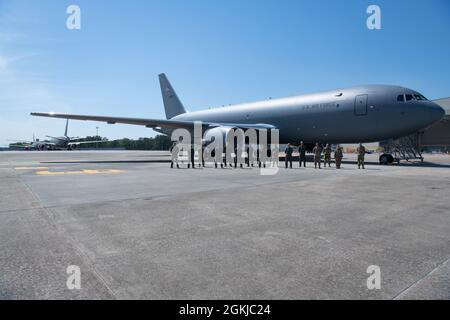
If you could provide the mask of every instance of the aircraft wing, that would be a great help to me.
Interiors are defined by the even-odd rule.
[[[79,141],[84,139],[86,138],[74,137],[70,137],[70,141],[73,142]]]
[[[9,147],[20,148],[29,148],[33,146],[30,144],[24,145],[26,144],[19,144],[15,145],[11,144],[10,146],[9,144]]]
[[[56,146],[56,144],[48,141],[42,141],[38,143],[42,145],[52,146]]]
[[[116,123],[145,126],[149,128],[162,128],[175,129],[179,128],[190,129],[194,128],[195,121],[166,120],[158,119],[128,118],[100,116],[80,115],[49,113],[31,113],[32,116],[47,117],[78,120],[91,121],[105,122],[109,124],[116,124]],[[223,126],[227,127],[245,129],[276,129],[275,126],[268,124],[243,124],[221,123],[202,122],[203,129],[206,129]]]
[[[16,143],[21,143],[30,144],[34,143],[32,141],[16,140],[6,140],[8,141]]]
[[[97,141],[87,141],[73,142],[69,142],[68,145],[78,145],[76,146],[84,144],[103,143],[108,142],[110,141],[99,140]]]
[[[45,137],[53,139],[60,141],[66,141],[66,139],[56,137],[48,136],[48,135]]]

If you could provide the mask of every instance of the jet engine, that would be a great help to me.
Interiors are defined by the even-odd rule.
[[[216,127],[205,131],[202,142],[203,146],[205,147],[218,139],[221,139],[223,147],[225,147],[228,136],[233,129],[229,127]]]

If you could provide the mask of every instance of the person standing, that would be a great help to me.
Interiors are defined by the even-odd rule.
[[[249,166],[250,168],[250,146],[248,142],[246,145],[245,151],[246,149],[246,157],[245,162],[248,168]]]
[[[326,168],[328,162],[328,166],[331,167],[331,148],[328,143],[323,150],[324,156],[324,167]]]
[[[179,150],[180,150],[177,142],[174,142],[170,149],[171,155],[171,166],[172,170],[174,168],[174,164],[176,164],[177,168],[179,168],[178,160],[179,154]]]
[[[320,170],[321,168],[321,159],[322,149],[318,142],[317,142],[314,148],[313,147],[314,159],[314,165],[317,170],[317,165]]]
[[[337,169],[341,169],[341,165],[343,157],[343,148],[339,145],[338,144],[334,154],[336,166]]]
[[[302,167],[302,163],[305,168],[306,166],[306,146],[305,146],[303,141],[300,142],[299,151],[299,166]]]
[[[285,151],[285,167],[288,168],[288,162],[292,170],[292,157],[294,149],[293,148],[291,144],[289,143],[286,148]]]
[[[188,170],[192,164],[192,169],[195,169],[195,150],[192,146],[190,149],[189,156],[190,159],[188,159]]]
[[[234,151],[234,168],[237,168],[238,160],[238,153],[237,142],[235,142]]]
[[[360,143],[357,149],[358,158],[358,169],[365,169],[365,160],[366,148]]]

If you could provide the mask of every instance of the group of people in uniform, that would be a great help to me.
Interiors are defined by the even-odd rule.
[[[312,150],[314,162],[314,168],[322,169],[322,156],[323,154],[324,167],[331,167],[332,149],[329,144],[322,146],[317,142]],[[357,149],[357,159],[358,169],[365,169],[365,160],[366,148],[360,143]],[[294,147],[290,142],[285,149],[285,167],[293,168],[293,159]],[[298,148],[299,158],[299,166],[306,168],[307,158],[306,156],[307,150],[305,143],[301,141]],[[343,147],[338,144],[334,151],[334,156],[336,169],[341,169],[343,157]],[[180,150],[177,143],[174,143],[170,150],[172,155],[171,168],[175,166],[179,169],[179,164],[178,159]],[[191,165],[195,169],[194,152],[190,152],[191,156],[190,162],[188,159],[188,169]],[[248,157],[247,159],[247,166],[254,166],[250,163]],[[235,167],[237,167],[237,157],[235,157]],[[223,168],[224,162],[219,165]],[[214,167],[218,167],[217,162]],[[261,163],[258,164],[261,168]],[[240,164],[241,168],[244,165]],[[203,161],[202,166],[205,165]]]
[[[323,154],[324,167],[331,167],[332,151],[331,147],[328,143],[323,147],[318,143],[316,143],[312,151],[313,155],[314,163],[315,168],[321,169],[322,156]],[[365,160],[366,148],[360,143],[357,149],[358,161],[358,169],[365,169]],[[293,159],[294,147],[289,143],[285,150],[285,167],[288,168],[288,167],[292,168],[293,164]],[[299,158],[299,167],[306,167],[306,156],[307,148],[302,140],[298,148]],[[342,165],[343,154],[343,150],[342,146],[338,145],[334,151],[334,156],[336,167],[337,169],[341,169]]]

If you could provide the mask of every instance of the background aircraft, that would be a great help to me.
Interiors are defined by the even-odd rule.
[[[202,121],[204,137],[222,136],[224,141],[231,130],[238,128],[243,129],[279,129],[281,143],[297,142],[302,140],[310,144],[317,142],[326,143],[344,143],[373,142],[406,136],[427,127],[440,120],[444,115],[444,110],[436,104],[428,100],[419,92],[399,86],[383,85],[368,85],[280,99],[274,99],[188,113],[165,75],[159,75],[166,116],[167,120],[153,119],[63,114],[51,113],[34,113],[30,115],[66,119],[99,121],[111,124],[120,123],[145,126],[166,134],[177,128],[192,130],[196,121]],[[205,141],[206,145],[212,141]]]
[[[33,134],[33,140],[31,141],[17,140],[11,140],[16,144],[11,144],[10,143],[9,148],[17,148],[27,150],[45,150],[46,148],[46,142],[49,142],[47,141],[40,141],[38,138],[37,140]]]
[[[47,136],[45,137],[50,138],[49,145],[51,149],[63,149],[72,150],[76,149],[77,146],[84,144],[100,143],[104,142],[102,140],[90,141],[83,141],[87,138],[73,137],[69,137],[68,134],[68,129],[69,119],[67,119],[66,124],[64,136],[57,137]]]
[[[45,136],[51,140],[38,141],[40,140],[33,137],[33,142],[23,141],[15,141],[21,144],[11,145],[9,147],[23,148],[26,150],[63,150],[61,149],[74,150],[78,146],[84,144],[100,143],[105,142],[101,140],[93,141],[83,141],[87,138],[71,137],[68,136],[68,127],[69,121],[67,118],[66,125],[64,135],[59,137]]]

